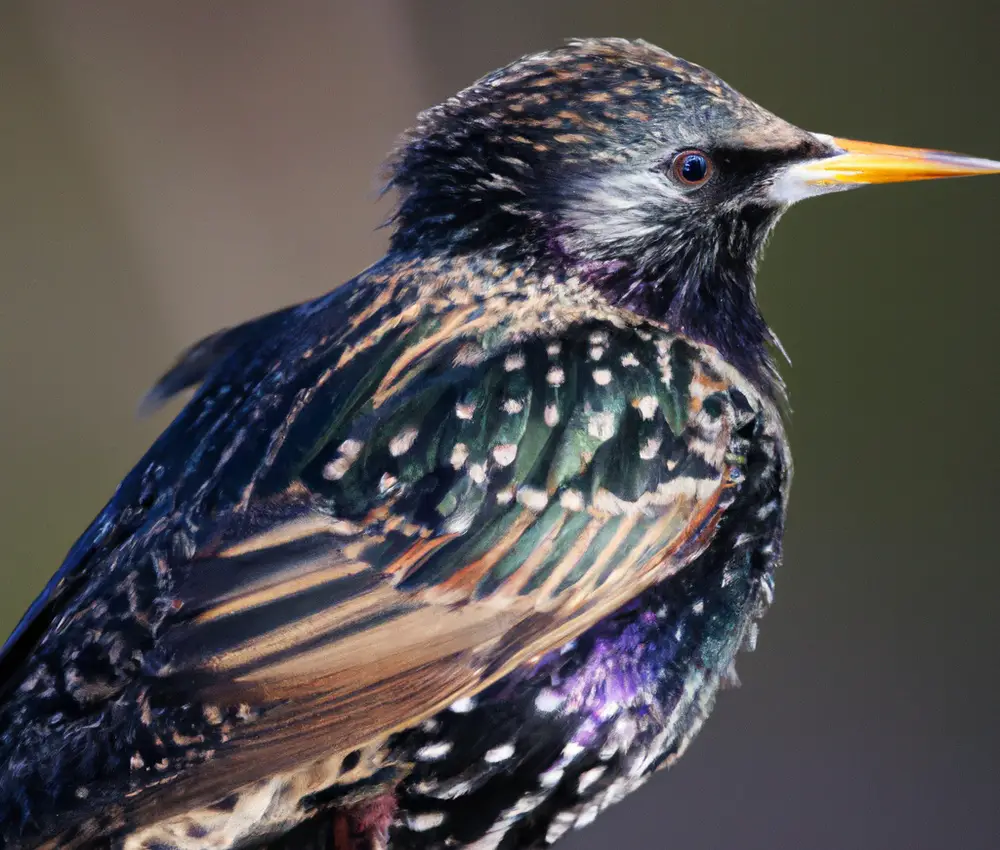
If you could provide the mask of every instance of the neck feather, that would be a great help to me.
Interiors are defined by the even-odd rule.
[[[783,398],[784,387],[770,351],[772,346],[781,351],[780,344],[762,316],[756,299],[755,262],[770,227],[750,228],[744,220],[735,235],[731,232],[712,243],[711,250],[702,240],[692,239],[682,248],[669,253],[655,252],[634,259],[576,263],[566,258],[572,270],[601,292],[612,303],[666,324],[698,341],[713,346],[731,364],[773,398]]]

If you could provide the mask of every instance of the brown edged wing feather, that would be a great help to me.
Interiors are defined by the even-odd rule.
[[[346,428],[307,461],[279,511],[259,502],[252,513],[235,515],[191,561],[178,585],[179,616],[164,640],[170,660],[160,674],[163,687],[193,681],[195,698],[209,705],[251,705],[253,718],[234,729],[224,751],[148,798],[149,805],[202,803],[231,789],[327,756],[361,749],[419,721],[563,644],[691,560],[704,547],[732,498],[739,461],[726,453],[739,417],[729,387],[689,343],[662,335],[647,339],[634,331],[592,324],[514,344],[474,364],[455,367],[461,335],[441,336],[388,375],[400,384],[399,394]]]
[[[532,281],[490,262],[467,268],[456,259],[447,270],[438,263],[387,264],[324,299],[229,332],[173,371],[161,395],[203,378],[201,390],[131,472],[4,650],[7,702],[0,706],[18,768],[0,772],[0,792],[11,787],[11,818],[26,816],[17,794],[33,782],[58,818],[42,831],[131,829],[222,799],[240,786],[297,771],[312,791],[386,768],[384,739],[559,646],[691,561],[705,547],[740,485],[741,458],[733,434],[768,405],[703,346],[609,306],[577,281]],[[371,755],[345,777],[307,768],[311,763],[358,749]],[[47,749],[54,698],[73,709],[59,722],[65,748]]]

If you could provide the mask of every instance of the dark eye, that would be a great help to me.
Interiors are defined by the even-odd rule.
[[[675,178],[684,185],[692,187],[703,185],[711,176],[713,169],[712,163],[706,154],[697,150],[686,150],[677,154],[672,161],[672,171]]]

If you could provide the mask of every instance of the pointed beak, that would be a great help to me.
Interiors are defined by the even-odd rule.
[[[816,135],[832,150],[829,156],[792,164],[778,173],[771,191],[776,199],[788,203],[807,197],[855,188],[862,185],[913,181],[1000,173],[1000,162],[935,150],[894,146]]]

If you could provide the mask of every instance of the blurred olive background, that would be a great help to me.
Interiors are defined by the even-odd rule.
[[[381,255],[389,203],[376,204],[379,162],[417,112],[517,56],[579,34],[641,36],[706,66],[793,123],[839,135],[954,149],[999,158],[1000,6],[992,2],[710,0],[694,3],[509,0],[505,2],[247,2],[5,1],[0,12],[0,574],[0,635],[9,631],[73,542],[170,415],[135,421],[135,402],[179,349],[205,333],[335,286]],[[742,690],[722,694],[714,717],[683,763],[561,845],[567,850],[613,846],[785,850],[1000,847],[1000,720],[997,527],[1000,276],[997,225],[1000,178],[872,189],[808,203],[791,212],[779,228],[758,281],[766,313],[796,363],[786,370],[795,412],[791,431],[797,466],[784,565],[758,653],[741,658]]]

